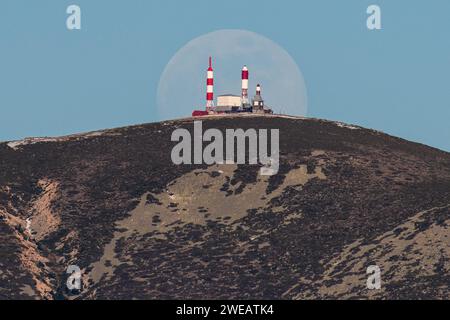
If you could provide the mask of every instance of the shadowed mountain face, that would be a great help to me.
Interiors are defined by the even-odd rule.
[[[320,120],[283,117],[245,117],[203,118],[203,129],[280,129],[280,172],[272,177],[260,176],[258,165],[173,165],[170,156],[172,147],[171,134],[175,128],[193,129],[193,119],[165,122],[52,139],[36,139],[0,144],[0,299],[53,299],[60,298],[109,299],[184,299],[295,299],[368,298],[375,299],[450,299],[450,154],[373,131]],[[71,265],[80,266],[83,284],[81,292],[70,292],[66,289],[67,269]],[[375,264],[381,268],[381,290],[368,290],[366,268]]]

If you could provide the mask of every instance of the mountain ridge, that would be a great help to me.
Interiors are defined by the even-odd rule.
[[[449,253],[444,249],[449,245],[448,230],[450,195],[450,153],[369,129],[325,120],[280,116],[190,118],[97,131],[56,138],[32,139],[0,143],[0,226],[3,230],[1,251],[9,254],[0,261],[6,271],[0,274],[0,298],[41,299],[68,298],[140,298],[144,299],[203,298],[285,299],[306,298],[448,298]],[[280,128],[280,173],[265,180],[258,175],[259,165],[241,165],[231,168],[200,165],[175,166],[170,161],[171,133],[176,127],[192,130],[193,120],[202,120],[205,128]],[[385,290],[369,292],[364,286],[366,264],[373,263],[371,255],[383,263]],[[83,275],[83,290],[74,295],[65,288],[66,270],[69,265],[79,265]],[[417,271],[416,265],[424,255],[412,254],[427,247],[420,236],[430,240],[438,250],[427,261],[426,272]],[[389,248],[399,247],[390,262],[368,249],[369,244],[390,255]],[[402,233],[406,230],[410,238],[403,246]],[[349,246],[359,260],[345,253]],[[328,262],[339,258],[338,269]],[[409,221],[403,232],[393,231]],[[394,261],[402,267],[396,274]],[[427,285],[438,289],[425,291]],[[235,209],[226,215],[226,208]],[[388,239],[384,242],[378,238],[384,236]]]

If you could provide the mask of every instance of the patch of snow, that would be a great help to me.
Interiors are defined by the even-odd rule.
[[[288,119],[300,120],[298,119],[303,120],[309,119],[307,120],[312,120],[312,118],[309,118],[301,116],[294,116],[286,115],[275,114],[271,115],[259,115],[262,116],[269,116]]]
[[[362,128],[359,127],[350,125],[340,122],[335,122],[335,123],[338,127],[351,129],[352,130],[358,130]]]
[[[18,150],[20,148],[19,147],[32,144],[43,142],[54,142],[64,140],[61,138],[26,138],[26,139],[16,141],[8,142],[6,145],[14,150]]]
[[[84,135],[84,137],[93,137],[105,135],[105,132],[99,131],[95,131],[97,132],[92,132]]]
[[[32,220],[31,218],[27,218],[26,221],[26,228],[25,226],[26,231],[30,234],[28,235],[32,235],[32,231],[31,226]]]
[[[39,138],[41,137],[26,138],[22,140],[12,141],[5,144],[13,150],[17,150],[21,147],[24,146],[38,143],[55,142],[60,142],[74,140],[79,140],[86,139],[94,137],[103,136],[112,136],[121,135],[120,133],[109,131],[95,131],[91,132],[71,135],[60,137],[47,137]]]
[[[14,150],[17,150],[19,146],[23,145],[23,141],[12,141],[14,142],[9,142],[8,141],[7,146]]]

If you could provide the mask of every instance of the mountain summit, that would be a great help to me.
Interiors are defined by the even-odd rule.
[[[448,299],[450,295],[450,154],[436,149],[390,136],[380,132],[323,120],[277,116],[202,117],[203,129],[280,129],[280,165],[278,175],[260,176],[260,165],[174,165],[171,160],[171,134],[178,127],[192,131],[194,118],[121,128],[57,138],[34,138],[0,144],[0,299],[345,299]],[[80,267],[82,284],[81,290],[69,291],[66,286],[69,266]],[[372,291],[367,288],[369,266],[378,266],[381,272],[381,289]]]

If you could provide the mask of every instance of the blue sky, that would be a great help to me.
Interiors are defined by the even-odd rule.
[[[246,0],[208,1],[88,0],[2,0],[0,6],[0,140],[11,140],[31,136],[57,135],[157,121],[156,92],[159,78],[167,63],[180,48],[195,37],[220,29],[244,29],[258,33],[276,42],[291,55],[302,71],[307,87],[309,116],[353,123],[450,151],[450,18],[450,0],[419,1],[333,0],[284,1]],[[72,3],[82,8],[82,31],[66,30],[66,8]],[[369,31],[366,27],[366,9],[371,4],[378,4],[382,11],[382,31]]]

